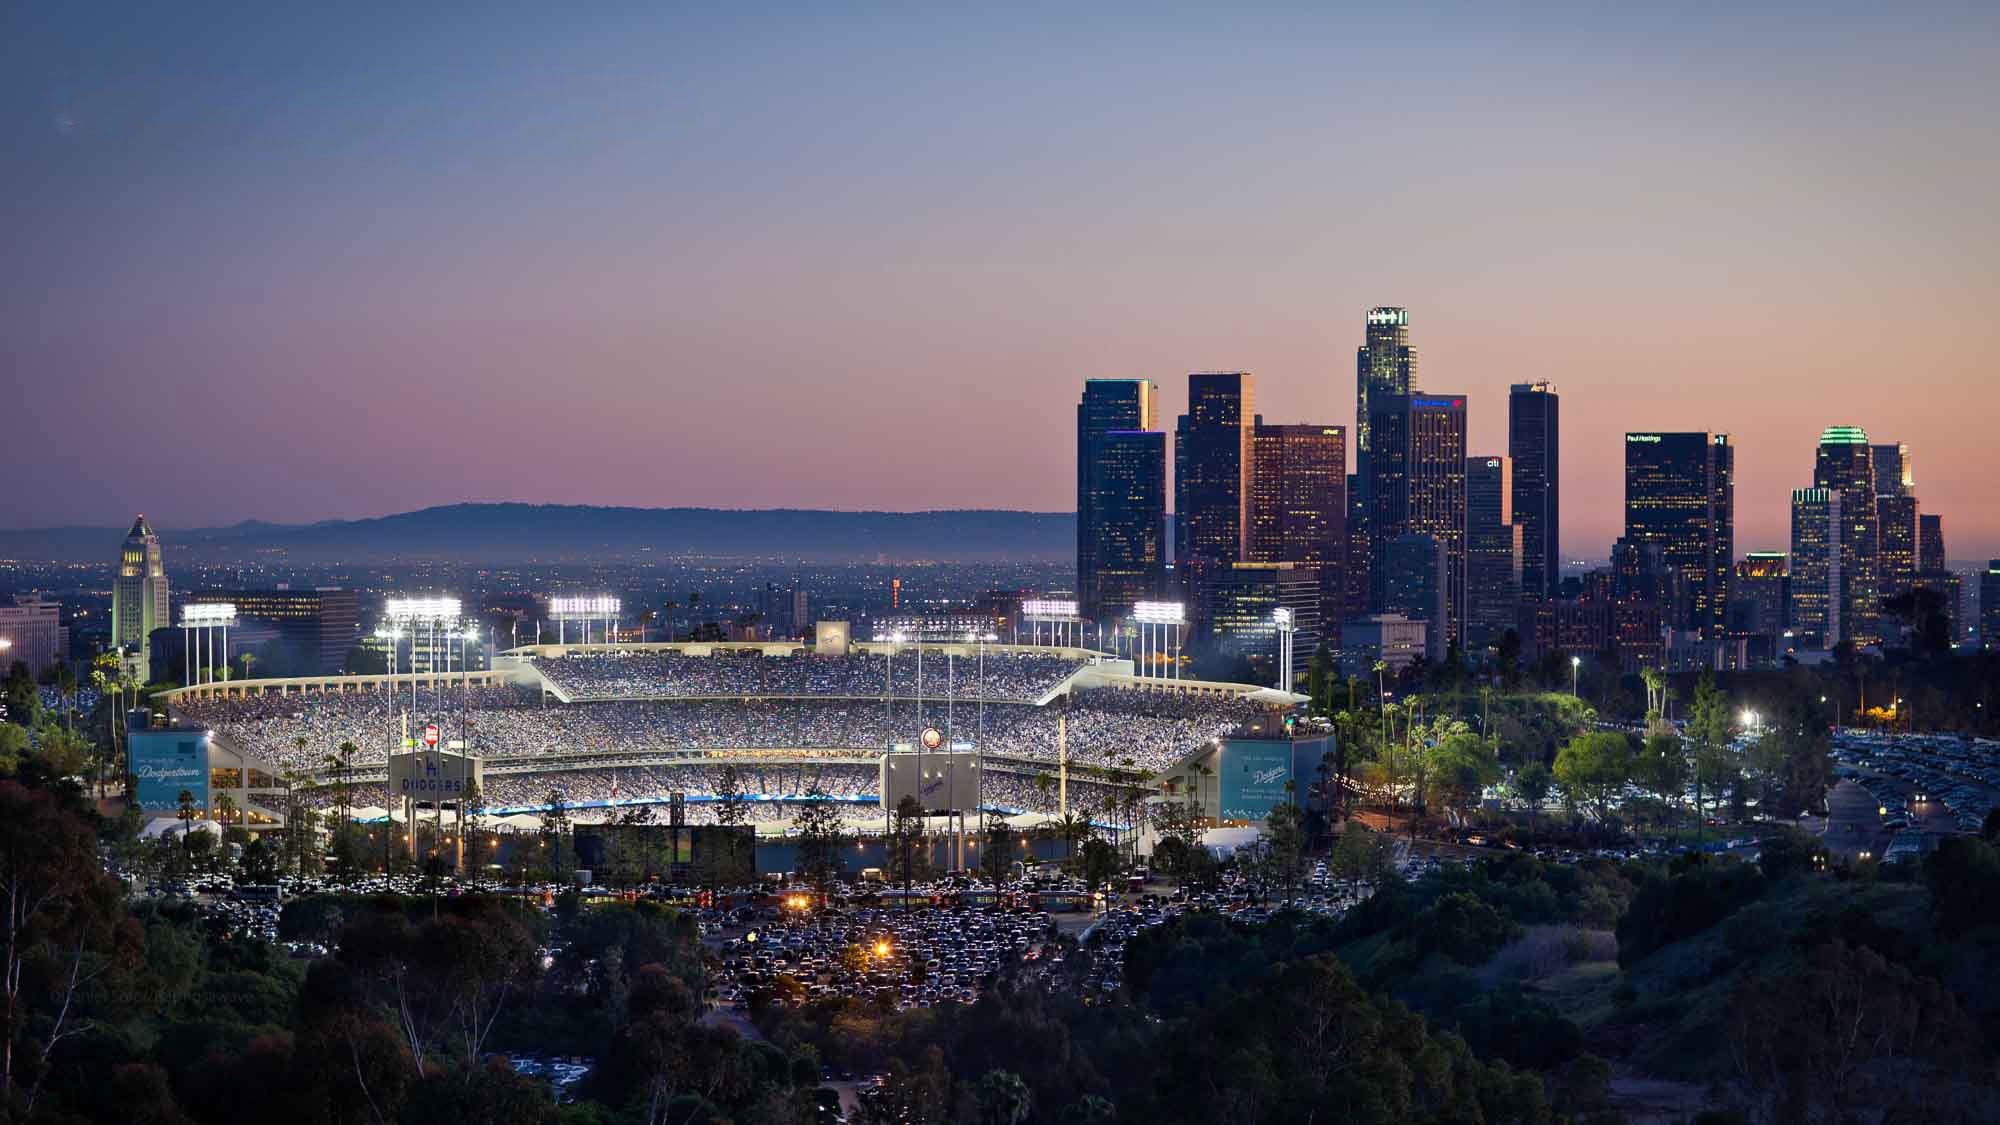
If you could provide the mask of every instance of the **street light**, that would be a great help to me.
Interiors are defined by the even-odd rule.
[[[1580,674],[1581,657],[1572,655],[1572,696],[1574,700],[1578,695],[1578,678]]]

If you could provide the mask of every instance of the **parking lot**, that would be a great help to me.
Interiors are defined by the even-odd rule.
[[[1889,841],[1884,850],[1893,849],[1900,853],[1915,849],[1921,833],[1979,832],[1987,813],[2000,803],[2000,742],[1949,735],[1896,735],[1843,731],[1835,735],[1833,753],[1838,778],[1863,788],[1876,802],[1881,829]]]

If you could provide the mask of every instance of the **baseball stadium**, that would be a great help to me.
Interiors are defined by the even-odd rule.
[[[719,794],[733,781],[760,833],[782,835],[804,802],[831,802],[856,834],[882,830],[888,762],[908,753],[925,779],[949,777],[956,809],[1034,822],[1070,813],[1110,828],[1138,824],[1147,797],[1178,790],[1205,806],[1215,822],[1249,818],[1219,761],[1232,739],[1268,738],[1300,697],[1261,686],[1137,676],[1132,662],[1080,647],[983,643],[845,642],[832,645],[769,642],[536,644],[500,651],[486,670],[210,682],[160,693],[171,726],[132,734],[132,764],[140,808],[155,817],[205,815],[224,799],[250,829],[277,827],[292,790],[306,788],[315,804],[331,805],[339,793],[359,819],[400,818],[430,800],[412,795],[409,759],[478,777],[462,801],[493,822],[528,828],[557,806],[576,821],[607,820],[627,808],[679,801],[686,824],[712,823]],[[1254,774],[1269,788],[1270,760]]]

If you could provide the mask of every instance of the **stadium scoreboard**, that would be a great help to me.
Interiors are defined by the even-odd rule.
[[[916,796],[929,814],[977,811],[980,788],[978,759],[972,753],[939,751],[920,754],[903,752],[885,754],[880,757],[880,780],[881,808],[892,812],[905,796]]]
[[[392,755],[387,764],[388,787],[394,797],[424,803],[440,801],[452,803],[463,797],[470,786],[483,786],[483,759],[451,750],[428,750]]]

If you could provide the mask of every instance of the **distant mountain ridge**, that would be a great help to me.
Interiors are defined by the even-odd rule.
[[[277,551],[300,563],[442,559],[510,563],[650,556],[782,557],[813,561],[1062,561],[1075,557],[1075,515],[999,510],[941,510],[908,512],[787,509],[644,508],[512,503],[468,503],[433,507],[376,518],[284,525],[252,521],[216,528],[158,530],[168,552],[214,560]],[[123,526],[0,530],[0,558],[40,561],[112,561],[125,532]]]

